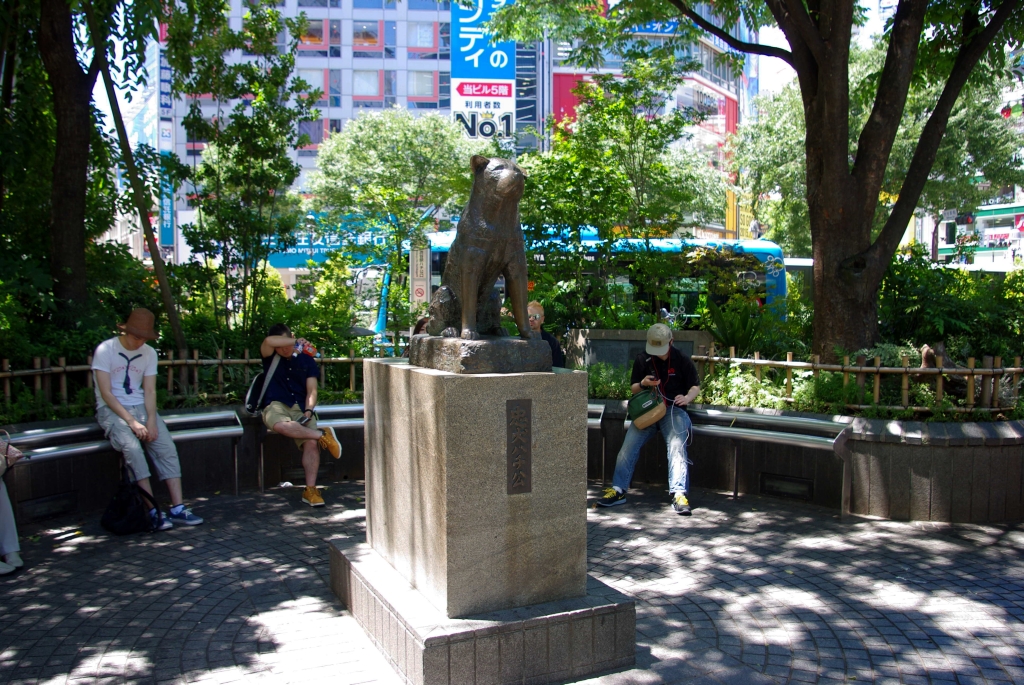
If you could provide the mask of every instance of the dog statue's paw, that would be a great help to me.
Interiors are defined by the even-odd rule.
[[[470,329],[463,329],[461,333],[461,338],[467,340],[476,340],[480,338],[479,334],[475,331]]]
[[[454,327],[446,327],[441,333],[441,337],[450,338],[459,338],[459,330]]]

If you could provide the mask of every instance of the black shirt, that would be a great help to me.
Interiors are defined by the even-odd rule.
[[[667,403],[673,401],[676,396],[686,394],[692,387],[700,385],[696,367],[689,357],[674,347],[670,346],[669,360],[662,360],[645,352],[637,355],[633,366],[630,384],[637,384],[648,375],[652,375],[659,380],[659,388]]]
[[[541,330],[542,339],[549,343],[550,348],[551,346],[553,367],[565,368],[565,357],[556,338],[546,331]]]
[[[297,353],[288,358],[281,358],[273,376],[267,386],[263,399],[264,406],[268,405],[273,401],[280,401],[289,408],[297,404],[302,410],[306,410],[306,380],[311,377],[319,378],[319,371],[317,365],[312,357],[303,353]],[[268,372],[276,352],[262,359],[264,372]]]

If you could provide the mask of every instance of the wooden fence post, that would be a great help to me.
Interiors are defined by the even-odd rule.
[[[217,371],[218,389],[218,394],[223,395],[224,391],[223,372],[223,352],[219,347],[217,351],[218,367]]]
[[[61,369],[59,381],[59,391],[61,400],[61,404],[66,406],[68,402],[67,378],[65,369],[66,365],[66,361],[64,357],[58,357],[58,363]]]
[[[849,365],[850,357],[847,355],[843,357],[843,365],[844,369],[843,378],[843,385],[845,388],[848,384],[849,378],[849,372],[845,370]]]
[[[944,366],[944,355],[936,353],[936,364],[939,371],[936,378],[935,401],[937,405],[941,403],[943,399],[943,377],[942,370]]]
[[[320,370],[320,388],[326,388],[326,365],[321,359],[317,362]]]
[[[1014,358],[1014,368],[1015,370],[1012,376],[1012,392],[1011,394],[1014,406],[1016,406],[1019,396],[1019,392],[1018,388],[1020,377],[1020,371],[1022,359],[1019,355]]]
[[[792,395],[792,368],[788,366],[786,368],[786,397],[791,399]],[[787,362],[793,362],[793,354],[791,351],[787,353]]]
[[[758,363],[754,365],[755,376],[758,382],[762,381],[761,380],[761,367]],[[754,361],[760,361],[760,352],[754,351]]]
[[[967,376],[967,392],[966,403],[968,408],[972,408],[975,403],[975,375],[972,373]],[[973,372],[976,361],[974,357],[969,357],[967,361],[967,368]]]
[[[1001,383],[1003,375],[1003,361],[1001,356],[996,356],[994,359],[994,367],[1000,372],[993,375],[991,405],[992,408],[1001,408]]]
[[[732,359],[736,357],[735,348],[734,346],[730,346],[729,349],[729,355],[730,359]]]
[[[820,363],[820,355],[814,354],[816,355],[812,355],[812,373],[813,377],[818,378],[819,376],[819,369],[817,368]]]
[[[169,350],[167,354],[169,363],[167,367],[167,377],[166,384],[168,397],[173,396],[173,380],[174,358],[174,350]]]
[[[10,404],[11,398],[11,391],[10,378],[5,376],[3,384],[4,394],[4,399],[7,404]],[[2,359],[2,370],[6,372],[10,371],[10,363],[8,359]]]
[[[859,371],[856,375],[856,383],[861,390],[864,388],[866,377],[865,373]],[[856,365],[859,369],[863,369],[866,365],[866,355],[858,355],[856,359]]]
[[[992,396],[992,375],[981,377],[981,397],[980,406],[986,408],[991,406]],[[985,354],[982,361],[982,368],[989,370],[993,369],[993,357]]]
[[[901,361],[902,367],[904,370],[901,377],[901,403],[904,408],[909,407],[909,356],[903,354]]]
[[[348,389],[355,393],[355,347],[348,347]]]
[[[52,402],[52,374],[41,375],[43,395],[47,402]],[[42,368],[48,370],[52,370],[52,366],[49,357],[42,357]]]
[[[249,351],[247,347],[244,351],[244,357],[245,361],[244,368],[244,373],[246,389],[248,389],[249,384],[250,380],[249,355]]]
[[[34,390],[37,397],[41,392],[41,375],[37,374],[34,377]],[[33,368],[37,370],[41,368],[41,358],[37,357],[33,357]]]
[[[199,352],[197,348],[193,348],[193,359],[194,363],[193,368],[193,381],[194,391],[197,395],[199,392],[199,367],[198,363],[199,357]]]
[[[874,365],[876,370],[874,374],[873,385],[873,400],[876,405],[880,404],[880,387],[881,375],[878,370],[881,366],[881,359],[879,355],[874,358]]]

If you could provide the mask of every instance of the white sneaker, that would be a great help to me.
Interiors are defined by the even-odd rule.
[[[5,563],[16,568],[24,567],[24,563],[18,552],[12,552],[5,555],[4,560]]]
[[[0,575],[5,575],[14,572],[16,569],[16,567],[6,563],[0,562]]]

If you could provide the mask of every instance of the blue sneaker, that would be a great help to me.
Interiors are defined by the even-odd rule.
[[[169,513],[169,519],[173,522],[191,526],[199,525],[203,523],[204,519],[193,514],[190,509],[183,507],[178,513],[174,513],[173,507]]]
[[[173,526],[172,522],[160,511],[158,510],[154,513],[150,514],[155,531],[162,531],[171,529]]]

